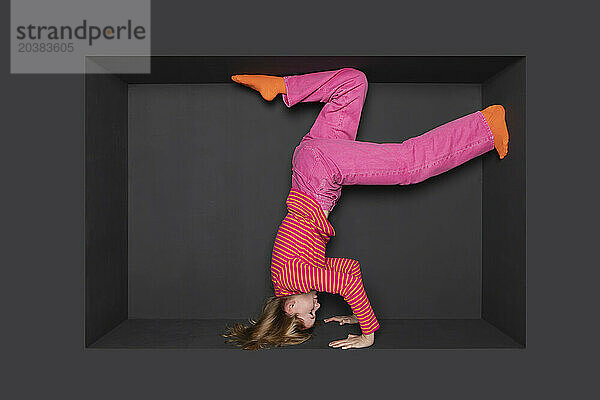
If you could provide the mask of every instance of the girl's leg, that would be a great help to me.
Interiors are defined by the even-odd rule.
[[[338,70],[318,72],[300,75],[283,76],[286,88],[286,94],[282,94],[283,102],[289,107],[301,102],[321,102],[325,103],[310,131],[302,138],[300,145],[309,140],[319,138],[356,140],[358,127],[368,88],[368,82],[366,76],[362,71],[351,68],[343,68]]]
[[[282,95],[284,103],[289,107],[301,102],[321,102],[325,103],[310,131],[304,136],[294,151],[292,159],[292,168],[291,187],[317,199],[329,196],[330,199],[320,203],[327,217],[330,210],[330,202],[335,201],[332,194],[326,194],[321,186],[320,177],[334,173],[331,169],[321,161],[322,157],[311,143],[316,140],[331,140],[347,142],[353,142],[356,138],[360,119],[368,88],[368,82],[364,73],[356,69],[347,68],[337,70],[320,72],[284,77],[286,93]]]
[[[312,194],[324,210],[331,211],[340,197],[342,185],[404,185],[416,183],[449,170],[494,148],[494,136],[482,112],[477,111],[437,127],[423,134],[400,143],[378,143],[344,140],[324,139],[315,139],[308,142],[295,153],[294,178],[301,189]]]
[[[352,68],[341,69],[280,77],[265,75],[233,75],[232,80],[250,87],[260,92],[263,98],[270,101],[280,93],[286,106],[290,107],[301,102],[321,102],[325,103],[310,131],[304,136],[295,150],[292,160],[292,188],[317,198],[317,189],[312,181],[316,178],[312,175],[320,158],[312,146],[305,146],[314,140],[321,139],[341,140],[349,142],[356,139],[360,119],[368,88],[368,82],[366,76],[362,71]],[[297,157],[298,153],[303,156]]]

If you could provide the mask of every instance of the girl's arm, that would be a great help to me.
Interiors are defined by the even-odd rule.
[[[303,262],[302,259],[296,257],[288,260],[279,277],[280,286],[285,290],[292,291],[297,291],[306,293],[312,290],[321,291],[337,294],[340,294],[349,305],[356,316],[360,325],[363,335],[369,335],[379,329],[379,324],[375,316],[363,286],[361,277],[356,275],[329,269],[319,268],[313,267]]]

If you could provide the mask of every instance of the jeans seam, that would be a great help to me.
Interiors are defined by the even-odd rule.
[[[293,170],[294,172],[299,174],[300,175],[304,178],[309,178],[307,177],[312,176],[316,167],[316,162],[320,162],[321,160],[315,148],[310,145],[306,144],[303,146],[310,152],[313,157],[314,161],[311,165],[310,173],[308,175],[301,173],[294,165]],[[323,189],[323,184],[321,183],[319,187],[319,189]]]
[[[494,138],[493,133],[489,124],[485,117],[481,111],[477,111],[477,112],[483,120],[484,125],[486,126],[489,134],[489,137],[493,144],[494,141]]]
[[[486,141],[487,139],[482,139],[478,141],[465,146],[448,155],[442,157],[430,163],[418,168],[412,169],[414,170],[407,171],[407,173],[413,173],[420,170],[430,167],[443,161],[451,158],[462,152],[466,151],[466,150]]]
[[[309,147],[313,155],[315,162],[315,163],[320,162],[325,162],[319,155],[317,149],[313,147]],[[318,187],[318,191],[322,191],[324,188],[325,184],[325,180],[321,179]],[[316,164],[314,165],[312,171],[313,173],[316,167]]]
[[[450,154],[446,155],[435,160],[422,166],[409,170],[405,168],[393,170],[386,170],[380,173],[373,173],[369,172],[365,173],[355,173],[349,174],[346,176],[362,176],[385,175],[389,175],[399,173],[404,173],[411,174],[426,168],[428,168],[439,163],[444,160],[449,159],[455,156],[460,153],[465,151],[489,139],[481,139],[480,141],[474,142],[459,149]]]
[[[286,92],[285,94],[288,99],[288,101],[290,104],[290,105],[292,104],[292,100],[290,97],[289,89],[287,80],[288,80],[289,77],[288,76],[284,76],[283,78],[284,82],[285,90],[286,88]],[[287,104],[285,105],[289,107]],[[285,104],[285,101],[284,102]]]
[[[334,134],[336,139],[339,139],[340,137],[340,132],[342,129],[343,119],[341,113],[342,112],[338,112],[338,121],[337,125],[334,129]]]

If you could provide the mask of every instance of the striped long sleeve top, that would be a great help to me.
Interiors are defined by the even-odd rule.
[[[288,212],[278,229],[273,248],[271,264],[271,276],[276,296],[284,296],[301,293],[306,293],[312,290],[338,294],[342,296],[357,317],[363,334],[369,334],[379,329],[379,324],[375,316],[363,286],[359,261],[347,258],[330,258],[325,256],[325,248],[331,237],[335,236],[335,230],[326,217],[317,201],[309,195],[294,189],[291,189],[286,201]]]

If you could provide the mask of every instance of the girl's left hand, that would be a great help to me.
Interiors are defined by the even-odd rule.
[[[355,348],[363,348],[371,346],[374,342],[374,333],[366,335],[357,335],[349,334],[347,338],[331,342],[329,344],[330,347],[346,349]]]

